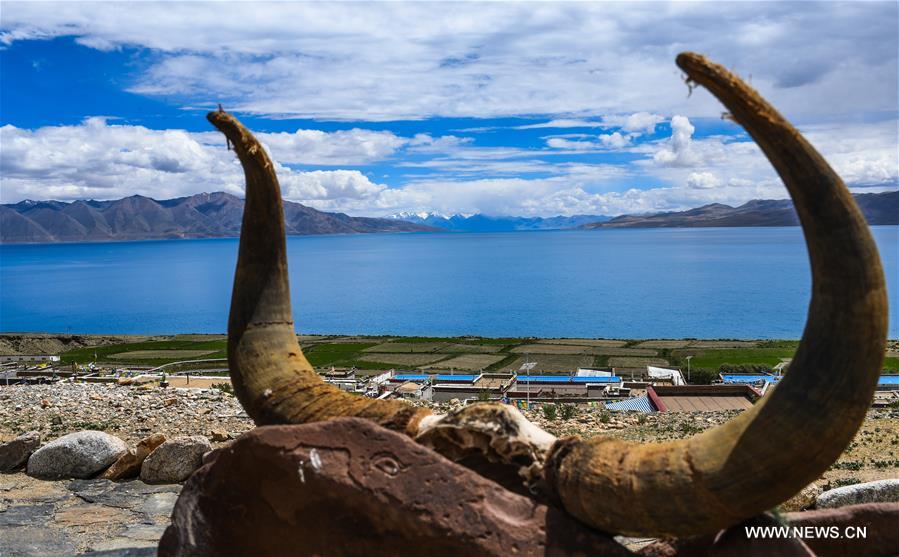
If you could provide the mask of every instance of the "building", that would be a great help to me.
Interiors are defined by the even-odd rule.
[[[510,399],[528,399],[534,402],[588,402],[613,397],[622,386],[621,378],[616,376],[576,376],[550,375],[535,375],[523,376],[519,375],[505,395]]]
[[[673,411],[691,412],[704,411],[733,410],[744,410],[752,407],[755,401],[761,396],[760,392],[748,385],[742,384],[732,385],[698,385],[676,386],[652,386],[647,388],[647,396],[655,408],[660,412]]]
[[[0,355],[0,363],[18,362],[27,363],[32,363],[43,362],[54,363],[60,361],[60,356],[56,355]]]
[[[428,401],[432,400],[433,388],[429,382],[423,382],[405,381],[396,386],[393,390],[393,394],[398,398],[426,400]]]
[[[762,373],[721,373],[719,376],[722,382],[726,384],[735,384],[758,385],[760,386],[765,383],[773,384],[777,382],[782,378],[780,376]]]
[[[877,391],[886,391],[895,390],[899,391],[899,375],[881,375],[878,381]]]
[[[653,385],[647,386],[645,395],[620,401],[606,402],[606,409],[613,411],[664,412],[698,412],[728,410],[744,410],[752,407],[755,401],[762,396],[759,391],[746,384],[730,384],[728,385]]]

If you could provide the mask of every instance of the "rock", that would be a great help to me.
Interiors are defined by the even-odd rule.
[[[99,431],[82,431],[63,436],[45,445],[33,453],[27,462],[27,475],[41,479],[88,478],[104,470],[128,450],[126,444],[116,437]]]
[[[849,555],[860,557],[882,557],[895,556],[899,543],[899,529],[895,528],[899,521],[899,503],[871,503],[843,507],[836,509],[825,509],[784,514],[784,518],[792,527],[836,528],[840,536],[822,536],[808,537],[804,540],[817,557],[843,557]],[[860,536],[858,528],[864,528],[865,537]],[[848,535],[847,527],[852,531],[852,535]]]
[[[154,450],[144,461],[141,467],[140,479],[148,483],[176,483],[184,481],[198,468],[202,465],[203,454],[213,449],[210,443],[204,436],[184,436],[167,440]]]
[[[230,435],[228,432],[221,430],[212,430],[210,437],[212,442],[224,442],[230,440]]]
[[[134,449],[130,449],[102,474],[98,477],[111,480],[133,478],[139,475],[143,461],[159,446],[165,441],[165,436],[161,434],[153,434],[141,440]]]
[[[821,509],[834,508],[863,503],[899,503],[899,479],[887,479],[846,486],[823,492],[817,497],[815,507]]]
[[[172,522],[159,544],[159,557],[198,557],[208,555],[364,555],[373,557],[418,554],[426,550],[430,557],[466,555],[585,555],[622,557],[631,553],[608,536],[591,530],[560,511],[513,493],[401,435],[361,419],[346,418],[298,426],[271,426],[256,428],[219,452],[187,481],[173,511]]]
[[[32,431],[23,434],[5,443],[0,444],[0,472],[11,472],[17,470],[25,465],[31,455],[40,445],[40,432]]]

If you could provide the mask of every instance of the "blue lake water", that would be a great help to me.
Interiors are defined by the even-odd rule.
[[[449,234],[387,234],[291,237],[288,242],[295,319],[299,332],[345,334],[620,337],[625,338],[797,338],[801,335],[810,291],[810,271],[800,228],[665,229]],[[152,333],[225,332],[238,240],[214,239],[80,244],[0,245],[0,331],[107,333]],[[873,227],[891,290],[891,338],[899,336],[896,306],[899,295],[899,226]]]

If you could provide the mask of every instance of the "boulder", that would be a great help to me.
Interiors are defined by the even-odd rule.
[[[124,454],[104,472],[99,477],[103,479],[108,479],[112,480],[133,478],[139,475],[143,461],[159,446],[165,441],[165,436],[161,434],[152,434],[138,442],[137,446],[133,449],[130,449]]]
[[[5,443],[0,444],[0,472],[12,472],[21,468],[27,463],[28,459],[31,455],[40,445],[40,432],[32,431],[23,434]]]
[[[899,541],[899,531],[893,526],[899,522],[899,503],[880,503],[849,506],[840,508],[788,513],[781,515],[779,519],[767,514],[755,518],[715,534],[678,539],[665,539],[656,541],[642,548],[637,554],[641,557],[751,557],[763,555],[767,557],[796,557],[813,555],[817,557],[895,557]],[[798,538],[747,538],[745,526],[788,526],[795,529]]]
[[[896,527],[899,522],[899,503],[870,503],[831,509],[787,513],[783,517],[790,526],[797,527],[835,528],[840,536],[817,536],[809,537],[804,540],[817,557],[842,557],[850,555],[856,557],[895,557],[899,543],[899,531]],[[864,529],[864,538],[860,534],[860,528]]]
[[[815,506],[820,509],[835,508],[851,505],[867,503],[899,503],[899,479],[887,479],[846,486],[823,492],[817,497]]]
[[[140,479],[147,483],[177,483],[185,480],[202,465],[203,454],[213,449],[210,443],[204,436],[183,436],[171,439],[164,442],[151,452],[141,465]]]
[[[210,454],[210,461],[187,480],[173,511],[172,522],[160,541],[159,557],[231,555],[364,555],[372,557],[426,554],[430,557],[469,555],[497,556],[590,555],[600,557],[633,555],[610,537],[587,528],[561,511],[512,492],[400,434],[359,418],[344,418],[304,425],[259,427],[240,437],[229,447]]]
[[[106,469],[127,451],[127,446],[121,439],[103,432],[90,430],[68,434],[45,445],[33,453],[27,462],[27,474],[35,478],[51,480],[69,478],[89,478]]]

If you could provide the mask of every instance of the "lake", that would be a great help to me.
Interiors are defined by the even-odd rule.
[[[661,229],[489,233],[387,234],[289,237],[288,245],[295,320],[300,333],[447,336],[470,335],[501,336],[656,338],[799,338],[810,294],[810,270],[800,228]],[[96,333],[224,333],[238,245],[237,238],[106,243],[0,246],[0,331]],[[887,275],[891,302],[890,338],[899,336],[897,321],[899,226],[873,227]]]

